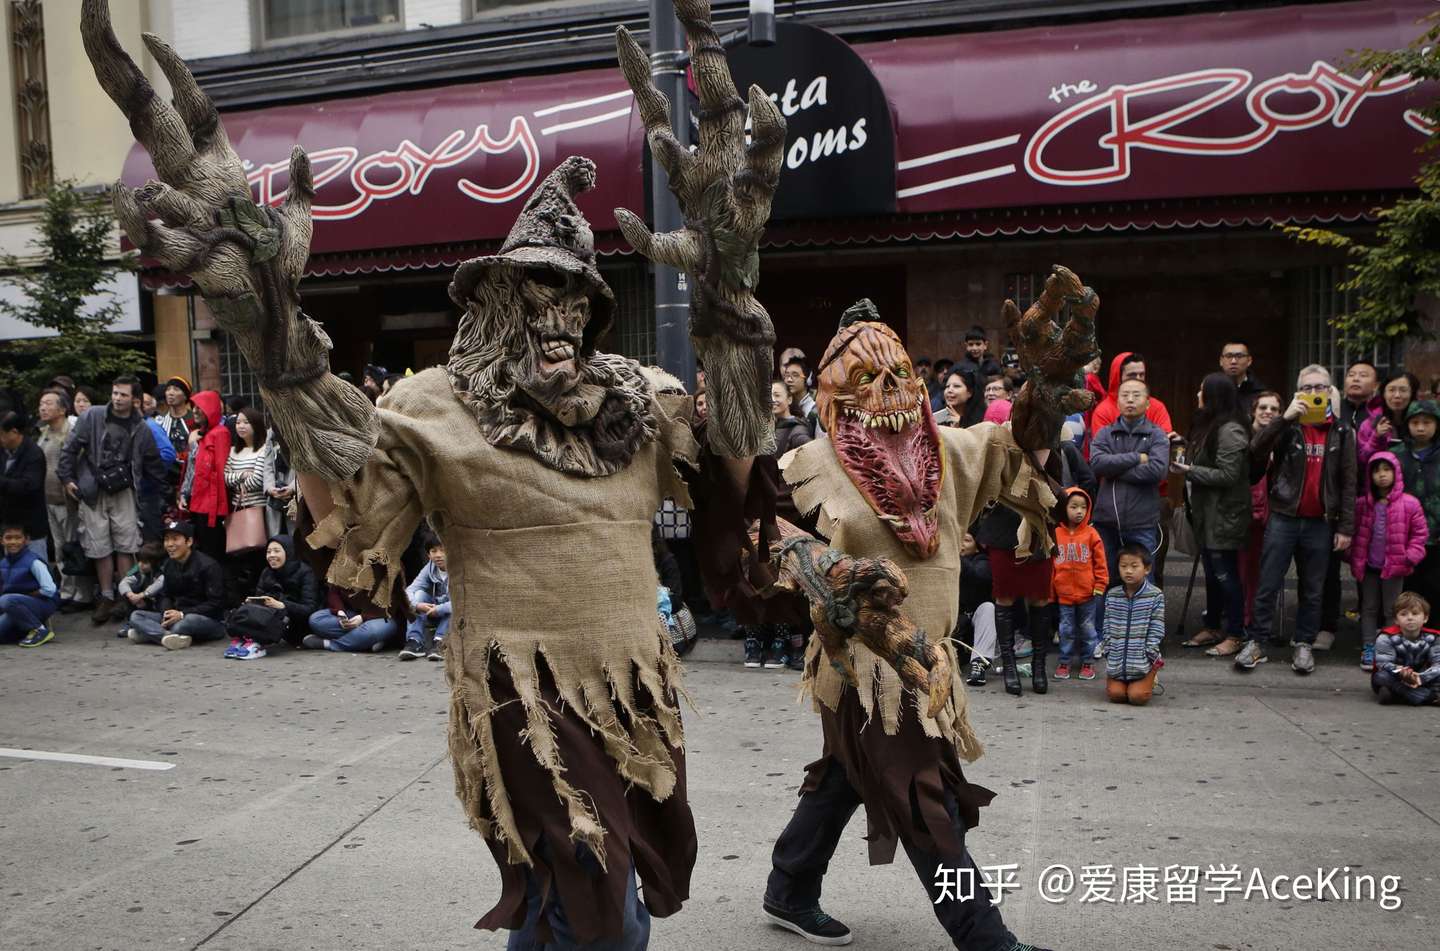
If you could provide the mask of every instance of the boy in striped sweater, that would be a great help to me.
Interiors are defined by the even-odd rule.
[[[1165,632],[1165,606],[1163,592],[1146,578],[1153,560],[1148,548],[1137,543],[1121,547],[1117,560],[1117,570],[1121,583],[1107,594],[1107,608],[1104,621],[1103,643],[1107,659],[1106,697],[1112,702],[1143,705],[1149,702],[1158,672],[1163,663],[1160,653],[1160,645]]]

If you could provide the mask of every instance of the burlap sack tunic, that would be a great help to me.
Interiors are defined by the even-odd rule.
[[[1024,515],[1020,545],[1048,553],[1050,543],[1044,519],[1056,500],[1050,484],[1031,466],[1006,427],[985,423],[966,429],[941,427],[942,483],[937,504],[940,542],[936,555],[921,561],[900,543],[845,473],[828,438],[817,440],[790,452],[779,463],[799,511],[817,514],[817,529],[834,547],[858,557],[884,557],[892,560],[906,573],[909,594],[901,609],[925,631],[929,640],[947,654],[952,667],[952,700],[936,719],[924,715],[927,699],[904,687],[895,671],[864,646],[853,641],[849,651],[860,682],[853,687],[839,668],[825,660],[817,637],[812,637],[807,654],[805,683],[822,718],[825,748],[821,759],[808,767],[803,791],[816,787],[834,757],[865,801],[872,865],[890,862],[899,837],[946,856],[958,856],[960,845],[943,806],[944,789],[955,795],[968,828],[978,822],[978,809],[995,794],[965,781],[959,760],[974,761],[984,750],[969,720],[961,666],[948,636],[957,623],[962,540],[967,528],[989,503],[998,500]],[[869,722],[878,714],[881,731]],[[912,803],[920,808],[916,823]]]
[[[446,649],[446,671],[451,690],[449,737],[457,790],[471,824],[490,846],[503,875],[503,896],[477,927],[520,927],[524,917],[524,866],[531,865],[546,895],[556,888],[577,935],[584,942],[617,932],[632,861],[639,872],[648,909],[658,917],[675,912],[687,895],[697,845],[684,787],[683,733],[677,703],[681,671],[656,608],[657,579],[650,542],[651,516],[667,496],[688,507],[690,497],[673,464],[698,456],[680,398],[652,398],[658,432],[619,473],[595,479],[569,475],[543,465],[528,453],[490,446],[441,369],[430,369],[398,384],[379,409],[381,439],[362,471],[334,489],[336,508],[317,528],[310,543],[335,548],[329,582],[367,592],[385,608],[406,547],[422,516],[427,516],[446,547],[454,612]],[[598,879],[581,867],[581,844],[605,865]]]

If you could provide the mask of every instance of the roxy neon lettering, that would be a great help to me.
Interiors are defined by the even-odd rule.
[[[1131,174],[1135,149],[1183,154],[1224,156],[1245,154],[1260,149],[1280,134],[1330,124],[1339,129],[1348,124],[1366,99],[1397,94],[1419,83],[1407,75],[1380,78],[1370,73],[1355,78],[1324,61],[1316,61],[1306,74],[1287,73],[1257,83],[1251,72],[1238,68],[1215,68],[1184,73],[1133,84],[1121,84],[1066,108],[1043,125],[1029,140],[1023,161],[1028,174],[1042,183],[1065,186],[1083,186],[1125,181]],[[1046,149],[1070,130],[1096,114],[1108,120],[1108,129],[1099,134],[1094,145],[1108,153],[1108,161],[1088,168],[1058,168],[1046,160]],[[1230,137],[1188,135],[1182,130],[1187,123],[1241,97],[1254,126]],[[1162,113],[1142,120],[1131,120],[1131,106],[1149,96],[1189,94],[1191,99]],[[1301,104],[1285,101],[1300,96]]]
[[[385,149],[363,156],[352,146],[321,148],[309,152],[317,197],[331,182],[345,181],[324,195],[331,203],[316,202],[311,208],[314,220],[342,220],[357,217],[377,201],[385,201],[406,194],[419,196],[434,171],[463,164],[478,153],[501,156],[519,147],[526,163],[521,171],[509,181],[486,185],[463,177],[456,182],[456,189],[471,199],[490,204],[503,204],[524,195],[534,184],[539,174],[539,151],[525,117],[513,117],[504,138],[492,139],[487,124],[478,124],[467,138],[466,129],[456,129],[428,149],[405,138],[393,149]],[[288,160],[247,167],[247,177],[259,203],[275,205],[284,200],[285,189],[276,180],[288,176]],[[336,193],[350,196],[337,203],[330,196]]]

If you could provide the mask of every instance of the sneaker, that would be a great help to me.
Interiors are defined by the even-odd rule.
[[[398,654],[398,660],[403,661],[410,661],[422,658],[426,656],[426,652],[424,647],[420,642],[412,640],[407,640]]]
[[[302,648],[312,650],[325,650],[325,640],[320,636],[313,634],[307,634],[302,639],[301,644]]]
[[[762,664],[762,653],[759,639],[754,637],[746,637],[744,643],[744,666],[748,668],[759,668]]]
[[[428,660],[438,662],[443,661],[443,647],[444,643],[443,638],[435,638],[432,642],[431,646],[426,655]]]
[[[142,635],[140,631],[132,627],[127,629],[126,635],[130,641],[137,644],[146,642],[146,638]]]
[[[765,657],[763,665],[765,669],[782,669],[786,667],[788,662],[788,645],[785,639],[776,636],[770,642],[768,651]]]
[[[1030,944],[1016,941],[1018,942],[1008,951],[1049,951],[1049,949],[1042,948]]]
[[[42,626],[32,630],[22,639],[18,642],[20,647],[37,647],[47,643],[54,638],[54,632],[47,626]]]
[[[1313,650],[1324,651],[1328,651],[1332,649],[1336,636],[1335,632],[1323,630],[1318,633],[1314,644],[1310,645]]]
[[[1291,664],[1292,668],[1296,673],[1305,675],[1314,671],[1314,663],[1311,644],[1301,643],[1296,645]]]
[[[1017,637],[1016,642],[1015,657],[1020,658],[1032,657],[1033,653],[1033,644],[1031,640],[1027,638],[1023,639]]]
[[[267,657],[267,651],[263,646],[251,640],[244,643],[235,656],[235,659],[242,660],[253,660]]]
[[[98,626],[105,623],[110,620],[115,607],[115,601],[108,597],[97,600],[91,615],[91,621],[94,626]]]
[[[1360,669],[1365,672],[1370,673],[1374,671],[1375,667],[1375,649],[1373,645],[1368,645],[1363,648],[1360,664]]]
[[[235,659],[242,651],[243,640],[238,638],[232,638],[229,645],[224,653],[224,659]]]
[[[794,913],[778,909],[767,902],[762,905],[763,914],[771,923],[796,933],[812,943],[828,946],[839,946],[851,944],[853,936],[849,928],[816,908],[806,912]]]
[[[986,672],[989,665],[984,659],[977,657],[971,661],[967,678],[966,683],[971,686],[984,686],[987,682]]]
[[[161,643],[164,648],[172,651],[185,649],[191,646],[193,638],[189,635],[170,633],[163,636]]]
[[[1091,681],[1096,680],[1096,672],[1093,664],[1087,662],[1082,664],[1078,677],[1080,680]]]
[[[1065,661],[1061,661],[1057,666],[1053,675],[1055,679],[1062,680],[1068,680],[1071,676],[1071,667],[1069,663]]]
[[[1264,655],[1263,645],[1257,640],[1248,640],[1240,652],[1235,656],[1234,665],[1237,669],[1243,669],[1247,670],[1254,669],[1258,664],[1267,662],[1269,658]]]

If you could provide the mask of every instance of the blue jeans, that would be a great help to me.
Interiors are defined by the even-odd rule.
[[[542,906],[542,895],[533,873],[527,869],[526,918],[520,930],[511,931],[505,951],[646,951],[650,933],[651,915],[638,897],[633,868],[626,889],[622,934],[617,938],[607,938],[584,944],[578,943],[571,928],[558,892],[553,892],[550,907],[544,911],[553,939],[543,944],[535,937]],[[577,844],[576,851],[580,865],[598,876],[603,873],[598,862],[588,848]],[[538,858],[545,857],[548,847],[543,838],[536,849]]]
[[[430,636],[435,640],[442,640],[448,631],[451,615],[448,614],[433,622],[427,617],[417,617],[407,625],[405,637],[407,642],[425,643],[425,629],[428,625],[432,629]]]
[[[1219,550],[1203,548],[1202,555],[1207,581],[1206,625],[1220,628],[1226,636],[1240,638],[1244,637],[1244,594],[1239,572],[1239,552],[1234,550]]]
[[[379,618],[363,622],[352,630],[346,631],[341,625],[339,618],[327,609],[321,609],[310,616],[309,621],[312,632],[329,641],[327,650],[358,652],[369,651],[391,639],[395,635],[398,626],[395,621],[387,618]]]
[[[17,643],[33,630],[44,627],[46,621],[57,609],[57,602],[50,598],[45,598],[22,594],[9,594],[0,596],[0,643]]]
[[[164,636],[168,634],[180,634],[190,636],[195,643],[219,639],[227,632],[223,622],[204,615],[193,613],[184,614],[181,619],[167,629],[161,625],[162,612],[156,611],[133,610],[130,615],[128,622],[130,628],[139,632],[146,641],[157,644],[161,643]]]
[[[1106,551],[1106,558],[1109,575],[1109,585],[1112,587],[1120,583],[1118,572],[1118,559],[1120,549],[1129,544],[1138,544],[1154,555],[1159,545],[1159,526],[1154,524],[1140,527],[1126,526],[1122,529],[1116,526],[1096,524],[1095,528],[1100,535]],[[1105,599],[1101,598],[1096,614],[1096,625],[1099,630],[1104,630]],[[1153,564],[1149,574],[1150,580],[1158,585]]]
[[[1075,605],[1059,604],[1059,662],[1069,662],[1073,658],[1078,663],[1092,663],[1095,650],[1100,641],[1095,622],[1099,599],[1093,598]]]
[[[1276,602],[1285,580],[1286,571],[1293,557],[1297,573],[1297,602],[1294,641],[1313,645],[1319,632],[1324,584],[1333,544],[1333,534],[1329,522],[1324,517],[1298,518],[1272,512],[1266,528],[1261,558],[1260,578],[1253,611],[1253,628],[1249,633],[1249,638],[1263,642],[1272,636]]]

